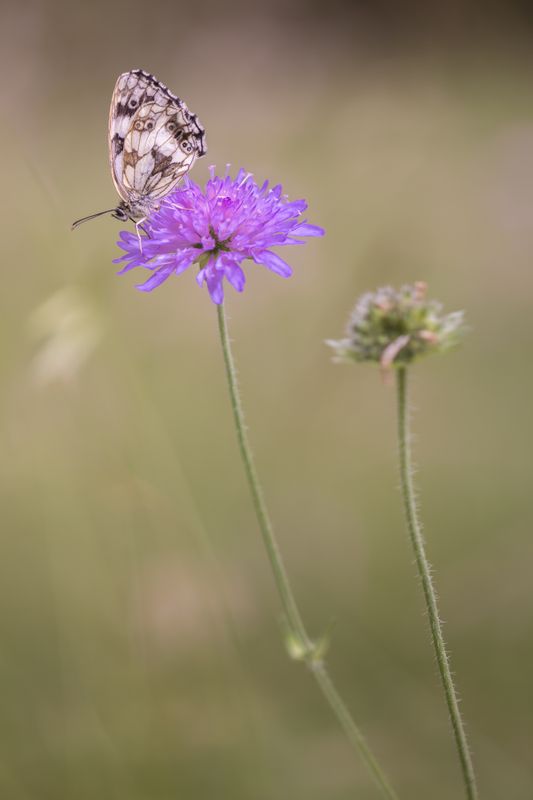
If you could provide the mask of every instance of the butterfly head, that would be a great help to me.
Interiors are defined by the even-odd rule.
[[[72,230],[84,223],[91,220],[104,215],[111,214],[112,217],[120,221],[125,222],[134,218],[125,203],[121,202],[117,207],[94,213],[73,222],[71,228]]]
[[[125,222],[132,218],[125,203],[121,202],[112,212],[112,217],[120,221]]]

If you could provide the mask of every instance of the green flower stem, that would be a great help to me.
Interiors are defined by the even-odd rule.
[[[237,378],[229,337],[224,307],[220,304],[217,308],[219,330],[231,403],[239,447],[257,519],[279,593],[289,632],[288,649],[292,657],[304,661],[309,668],[330,706],[353,746],[357,749],[381,790],[384,797],[390,800],[397,800],[397,796],[391,787],[384,773],[369,748],[363,736],[331,680],[322,659],[321,642],[315,643],[308,636],[293,594],[277,541],[275,537],[255,467],[247,435]]]
[[[467,800],[477,800],[478,796],[475,777],[457,697],[453,681],[439,617],[436,595],[431,576],[431,569],[426,556],[420,521],[419,522],[413,484],[407,404],[407,369],[403,366],[397,370],[397,402],[399,454],[401,485],[408,531],[422,585],[438,667],[444,691],[462,771]]]

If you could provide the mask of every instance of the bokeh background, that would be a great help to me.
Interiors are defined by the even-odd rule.
[[[341,336],[356,296],[381,284],[425,280],[449,310],[465,308],[471,332],[461,350],[416,366],[413,387],[415,446],[423,519],[483,799],[533,798],[531,683],[533,664],[531,425],[533,186],[532,15],[529,3],[269,2],[28,2],[4,2],[1,12],[2,224],[3,279],[0,324],[0,516],[0,796],[9,800],[170,800],[174,798],[237,800],[376,798],[378,794],[303,667],[287,659],[280,636],[279,607],[242,475],[229,413],[213,306],[189,272],[148,296],[135,291],[138,273],[117,279],[113,263],[120,224],[106,217],[70,233],[70,221],[115,203],[105,150],[108,106],[116,75],[135,66],[150,70],[188,102],[207,128],[209,152],[192,173],[202,183],[210,163],[235,165],[282,183],[291,198],[307,197],[310,220],[327,228],[327,236],[290,252],[296,274],[287,282],[251,264],[245,294],[228,293],[227,306],[256,457],[290,573],[308,625],[315,636],[334,625],[329,661],[332,674],[403,798],[442,800],[463,794],[402,517],[395,460],[394,393],[371,367],[333,365],[323,341]]]

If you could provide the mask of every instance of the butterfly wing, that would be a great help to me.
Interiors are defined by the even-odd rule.
[[[133,194],[136,198],[159,198],[168,193],[179,180],[192,166],[196,158],[206,154],[205,132],[195,115],[190,113],[185,104],[153,76],[143,70],[134,70],[119,76],[112,97],[109,120],[109,159],[113,181],[118,193],[125,202],[130,203]]]
[[[153,199],[162,197],[169,192],[180,179],[192,166],[198,154],[198,148],[189,113],[185,107],[169,102],[164,106],[156,102],[143,104],[134,118],[124,141],[122,163],[122,181],[125,189],[137,196]]]

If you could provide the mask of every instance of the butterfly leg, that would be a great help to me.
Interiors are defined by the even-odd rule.
[[[143,251],[142,246],[142,239],[140,233],[142,230],[149,239],[149,231],[144,227],[143,228],[143,223],[146,221],[147,217],[144,218],[135,223],[136,232],[139,244],[140,254],[142,255]]]

